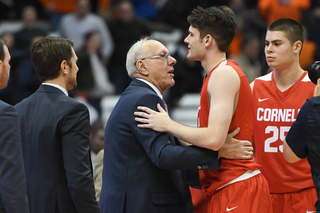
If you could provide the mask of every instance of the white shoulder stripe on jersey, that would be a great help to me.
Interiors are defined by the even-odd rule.
[[[267,81],[271,81],[272,79],[272,72],[269,73],[263,76],[256,78],[258,80]]]
[[[311,81],[308,75],[308,73],[302,80],[302,82],[310,82]]]
[[[227,60],[225,60],[221,62],[218,66],[225,65],[227,64]]]

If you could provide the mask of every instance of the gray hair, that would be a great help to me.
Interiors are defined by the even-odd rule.
[[[136,67],[136,64],[137,60],[141,59],[142,55],[147,51],[144,47],[143,49],[143,43],[148,40],[152,40],[152,38],[148,36],[141,39],[132,45],[127,54],[126,63],[126,67],[128,75],[131,78],[133,78],[133,75],[138,71]]]

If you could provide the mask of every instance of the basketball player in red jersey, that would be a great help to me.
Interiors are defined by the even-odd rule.
[[[252,95],[248,80],[243,72],[234,61],[226,59],[226,52],[236,33],[236,18],[231,9],[225,6],[213,7],[204,9],[200,7],[194,9],[188,19],[190,24],[189,35],[184,39],[189,48],[188,59],[200,61],[206,73],[202,88],[198,117],[198,128],[189,127],[178,123],[171,120],[166,112],[158,105],[159,113],[145,107],[138,107],[138,109],[146,112],[136,112],[136,121],[141,122],[138,126],[142,128],[151,128],[157,131],[168,132],[185,142],[217,151],[222,147],[228,133],[240,126],[240,131],[236,138],[251,141],[253,136],[253,108]],[[222,213],[228,212],[241,213],[267,213],[272,212],[270,195],[267,182],[259,170],[260,166],[254,162],[254,157],[246,160],[236,160],[222,159],[220,168],[216,170],[203,170],[199,172],[202,186],[207,195],[207,212]]]
[[[256,162],[262,166],[261,171],[268,181],[274,213],[308,213],[315,212],[314,204],[317,199],[315,187],[312,179],[310,167],[306,158],[293,164],[288,163],[283,156],[283,142],[300,109],[307,99],[313,96],[315,86],[308,77],[307,72],[302,69],[299,64],[299,57],[303,44],[303,29],[299,23],[291,19],[283,18],[275,21],[268,26],[265,41],[265,54],[268,65],[275,71],[256,79],[250,84],[253,92],[254,114],[254,136],[256,156]]]

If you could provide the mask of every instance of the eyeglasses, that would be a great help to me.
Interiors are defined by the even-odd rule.
[[[160,58],[164,60],[167,60],[170,55],[169,53],[161,53],[161,54],[150,56],[139,59],[142,60],[151,59],[156,58]]]
[[[163,59],[163,60],[167,60],[170,55],[171,54],[166,53],[162,53],[162,54],[155,55],[153,56],[145,57],[139,60],[144,60],[148,59],[157,58],[159,57]]]

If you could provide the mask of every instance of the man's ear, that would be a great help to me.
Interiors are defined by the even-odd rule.
[[[212,36],[209,34],[207,34],[203,39],[203,41],[206,47],[210,46],[213,40]]]
[[[297,41],[293,44],[294,50],[294,52],[299,54],[302,49],[302,42],[299,40]]]
[[[148,76],[149,74],[147,67],[143,60],[138,60],[136,63],[136,67],[138,71],[141,75]]]
[[[67,64],[66,60],[63,60],[60,65],[60,69],[63,74],[68,74],[67,68],[68,64]]]

